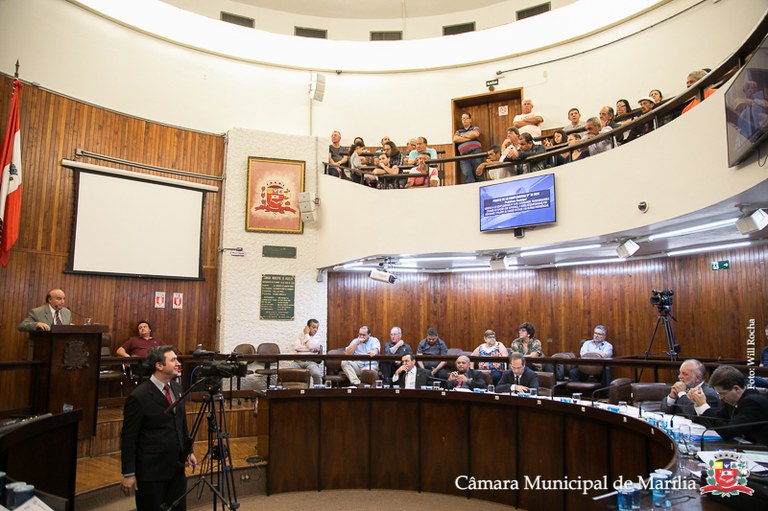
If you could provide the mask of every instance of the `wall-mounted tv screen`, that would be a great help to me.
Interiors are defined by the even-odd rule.
[[[750,59],[734,78],[725,94],[728,152],[729,168],[741,162],[768,137],[768,36],[755,51]]]
[[[480,232],[522,227],[555,222],[556,218],[555,189],[554,174],[536,174],[524,178],[485,186],[480,188]]]

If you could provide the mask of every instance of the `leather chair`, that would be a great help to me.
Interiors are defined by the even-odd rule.
[[[253,355],[257,353],[256,348],[252,344],[246,343],[238,344],[231,352],[244,355]],[[254,374],[254,370],[250,369],[253,362],[247,364],[248,367],[246,376]],[[237,390],[241,390],[241,381],[242,377],[238,376],[237,379]]]
[[[660,411],[661,401],[666,398],[670,391],[671,385],[666,383],[658,383],[652,382],[650,383],[632,383],[631,386],[632,401],[635,406],[641,408],[646,411]]]
[[[370,369],[363,369],[360,376],[361,384],[366,386],[366,384],[371,386],[371,388],[375,388],[375,384],[377,379],[379,379],[379,375],[378,371]]]
[[[553,396],[553,390],[557,382],[556,381],[554,373],[550,372],[537,372],[538,379],[539,383],[538,395],[543,396]]]
[[[565,362],[565,360],[570,360],[575,358],[575,354],[571,352],[560,352],[552,355],[552,358],[565,359],[563,363],[554,363],[552,369],[556,382],[554,386],[552,387],[551,396],[556,396],[564,394],[565,390],[565,386],[568,381],[566,378],[573,365]]]
[[[279,385],[286,389],[305,389],[310,387],[310,375],[308,369],[294,368],[277,369],[277,377]]]
[[[628,378],[616,378],[610,384],[610,388],[608,391],[608,402],[611,404],[617,404],[621,401],[629,403],[631,400],[632,392],[631,388],[632,380]]]
[[[598,379],[603,374],[603,366],[596,364],[589,364],[579,363],[577,366],[581,374],[589,376],[587,381],[570,381],[565,385],[566,393],[571,394],[575,392],[579,392],[585,395],[591,395],[591,393],[603,387],[602,381]],[[597,358],[601,359],[605,357],[601,353],[593,352],[585,353],[582,359]]]
[[[100,365],[99,374],[99,383],[110,384],[118,381],[120,389],[120,396],[124,397],[124,384],[131,379],[129,367],[125,364],[116,364],[112,363],[107,365]],[[109,357],[113,356],[111,349],[111,334],[103,334],[101,342],[100,357]]]
[[[279,367],[279,360],[276,358],[272,359],[267,359],[259,361],[264,364],[264,368],[255,370],[254,373],[262,376],[266,376],[266,382],[269,387],[271,376],[275,375],[276,377]],[[256,355],[280,355],[280,347],[275,343],[266,342],[268,343],[260,343],[256,350]],[[271,367],[272,364],[276,364],[276,368]]]
[[[348,379],[341,369],[341,359],[330,360],[332,359],[326,359],[325,364],[325,368],[326,372],[323,378],[325,382],[330,381],[333,386],[340,387],[349,385],[349,381]],[[326,355],[345,355],[345,348],[337,348],[328,351]]]

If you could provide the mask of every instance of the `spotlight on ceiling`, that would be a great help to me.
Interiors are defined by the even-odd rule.
[[[396,276],[392,274],[387,271],[378,269],[374,269],[370,271],[369,277],[374,280],[391,284],[394,284],[397,278]]]
[[[757,209],[752,214],[744,216],[737,221],[736,225],[742,235],[746,235],[760,231],[768,225],[768,213],[761,209]]]
[[[629,239],[619,245],[616,249],[617,254],[619,257],[624,259],[629,257],[636,253],[639,249],[639,245],[631,239]]]

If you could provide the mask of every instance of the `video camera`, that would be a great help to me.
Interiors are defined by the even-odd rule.
[[[207,360],[200,363],[196,369],[197,374],[202,378],[220,378],[243,377],[247,377],[247,362],[237,362],[237,354],[232,353],[226,360],[219,361],[213,360]]]
[[[650,304],[656,307],[660,313],[665,312],[670,312],[673,301],[672,297],[674,294],[674,290],[668,290],[658,291],[654,289],[651,291]]]

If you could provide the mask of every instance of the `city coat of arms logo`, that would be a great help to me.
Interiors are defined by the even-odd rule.
[[[747,467],[746,460],[742,459],[742,455],[737,452],[725,452],[717,453],[709,462],[709,466],[707,470],[707,485],[700,488],[701,495],[708,493],[725,497],[735,496],[741,493],[745,493],[751,496],[755,490],[746,486],[748,476],[750,473]]]

